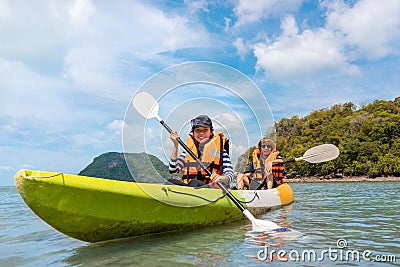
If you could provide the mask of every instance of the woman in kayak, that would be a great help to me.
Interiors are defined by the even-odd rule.
[[[174,145],[169,165],[169,173],[183,173],[182,180],[168,179],[171,183],[196,187],[207,185],[211,185],[214,183],[220,182],[228,186],[233,180],[234,175],[231,160],[228,153],[229,149],[229,140],[220,132],[214,134],[214,131],[211,119],[205,115],[200,115],[191,120],[191,131],[186,140],[186,144],[203,164],[213,174],[209,177],[206,171],[202,169],[196,161],[191,156],[184,151],[178,156],[178,141],[179,135],[175,131],[171,133],[170,138]]]
[[[283,162],[281,157],[276,149],[276,145],[271,139],[263,138],[258,142],[258,148],[253,151],[252,160],[249,170],[245,174],[241,173],[235,173],[237,177],[236,189],[249,189],[253,190],[260,189],[271,189],[283,183],[283,165],[275,165],[282,162]]]

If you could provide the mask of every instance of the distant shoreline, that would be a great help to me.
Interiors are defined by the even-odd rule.
[[[394,176],[386,177],[382,177],[370,178],[366,176],[353,176],[335,177],[335,178],[319,176],[313,176],[309,177],[305,176],[306,177],[296,178],[288,178],[284,179],[285,182],[290,183],[312,183],[333,182],[400,182],[400,177],[392,177]]]

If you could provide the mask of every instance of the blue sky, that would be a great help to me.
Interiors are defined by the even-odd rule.
[[[152,75],[177,64],[194,61],[207,61],[221,63],[236,69],[253,80],[267,100],[275,120],[295,115],[304,116],[315,110],[329,107],[337,103],[352,102],[357,105],[378,99],[391,100],[399,96],[400,72],[399,50],[400,42],[400,0],[322,1],[290,0],[150,1],[94,1],[89,0],[63,1],[0,1],[0,185],[14,185],[13,176],[18,169],[25,168],[76,173],[83,169],[95,156],[108,151],[123,151],[122,134],[125,115],[133,95]],[[245,145],[232,140],[235,145],[234,158]],[[221,114],[220,122],[230,118],[229,110]],[[159,127],[155,135],[166,134]],[[170,110],[162,115],[172,114]]]

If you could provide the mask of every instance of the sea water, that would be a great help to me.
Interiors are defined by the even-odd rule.
[[[252,232],[251,223],[246,219],[232,223],[180,232],[147,236],[92,244],[75,240],[60,233],[45,223],[26,206],[15,187],[0,187],[0,266],[166,266],[338,266],[400,266],[400,202],[398,194],[400,190],[400,182],[364,182],[346,183],[301,183],[291,184],[295,195],[295,203],[266,213],[258,218],[272,221],[282,226],[292,228],[292,232],[274,233]]]

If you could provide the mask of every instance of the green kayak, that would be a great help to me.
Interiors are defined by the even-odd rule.
[[[206,188],[198,189],[182,186],[128,182],[51,172],[32,170],[21,170],[16,173],[15,178],[16,187],[26,204],[44,221],[65,235],[87,242],[95,242],[191,228],[201,227],[214,224],[223,223],[244,218],[243,214],[230,199],[223,195],[222,190]],[[260,214],[272,208],[289,204],[294,201],[293,191],[288,184],[284,184],[274,189],[254,191],[250,190],[231,190],[232,194],[253,214]]]

